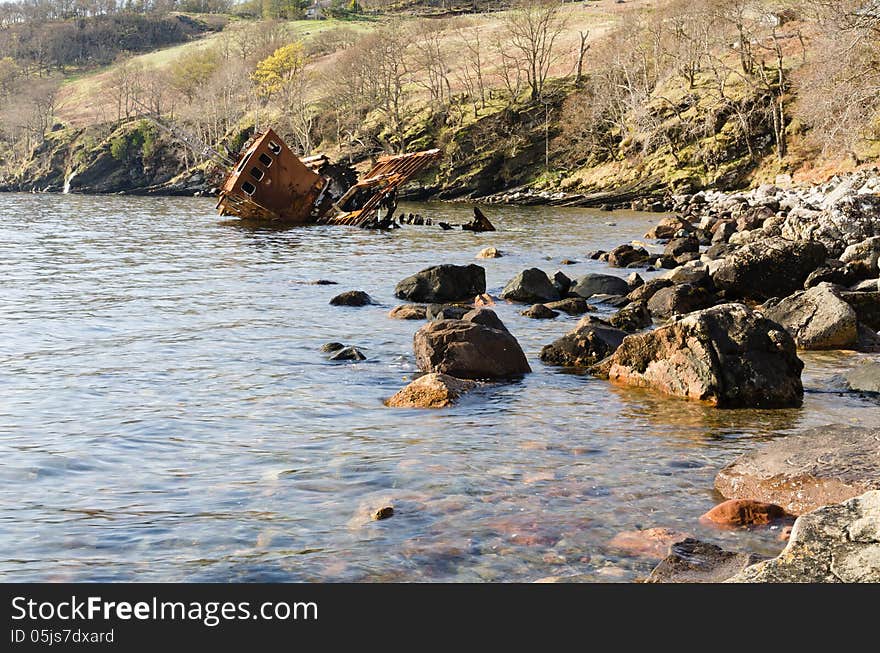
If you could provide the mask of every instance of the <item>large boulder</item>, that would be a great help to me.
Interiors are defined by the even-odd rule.
[[[418,368],[424,372],[438,372],[459,378],[472,379],[501,379],[521,376],[532,371],[516,338],[505,329],[496,328],[468,320],[441,320],[429,323],[417,331],[414,337],[414,349]],[[478,313],[486,313],[486,308]]]
[[[463,394],[477,387],[477,383],[469,380],[458,379],[444,374],[430,373],[418,378],[384,402],[388,407],[403,408],[441,408],[454,405]]]
[[[588,299],[594,295],[626,295],[631,291],[625,279],[611,275],[593,273],[589,273],[577,279],[574,285],[570,288],[570,292],[574,293],[586,299]]]
[[[703,401],[719,407],[755,407],[768,408],[798,406],[802,403],[803,391],[800,375],[804,365],[797,356],[794,342],[789,334],[777,324],[757,314],[742,304],[725,304],[689,314],[675,322],[651,332],[626,337],[612,356],[594,371],[616,383],[651,388],[667,394]]]
[[[501,294],[501,298],[512,301],[534,304],[542,303],[548,301],[556,301],[560,299],[559,292],[545,272],[537,268],[531,268],[520,273],[506,285]]]
[[[880,430],[842,425],[832,425],[806,431],[775,440],[743,455],[722,469],[716,476],[715,489],[724,497],[730,499],[751,499],[777,504],[791,514],[798,515],[811,511],[823,505],[844,501],[872,489],[880,489]]]
[[[798,348],[806,350],[851,349],[858,346],[858,322],[856,312],[842,299],[830,283],[822,283],[808,290],[796,293],[782,300],[770,300],[758,309],[768,318],[782,325],[794,339]]]
[[[585,368],[593,365],[613,353],[627,335],[625,331],[615,328],[600,320],[591,317],[587,317],[582,319],[574,330],[550,344],[543,347],[540,353],[540,359],[547,364],[560,366]]]
[[[750,566],[726,581],[734,583],[880,583],[880,491],[874,490],[848,500],[841,504],[827,505],[796,519],[786,548],[776,558]]]
[[[400,281],[396,286],[395,297],[413,302],[428,303],[452,302],[470,299],[486,292],[486,282],[485,269],[475,264],[464,266],[445,264],[425,269]]]
[[[733,297],[764,299],[786,296],[803,288],[804,282],[810,273],[825,262],[827,255],[826,248],[820,243],[808,241],[790,241],[779,238],[772,238],[749,243],[724,258],[711,272],[712,279],[717,287],[726,291]]]

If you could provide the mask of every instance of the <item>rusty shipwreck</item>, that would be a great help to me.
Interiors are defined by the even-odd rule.
[[[398,155],[380,157],[372,168],[359,180],[349,166],[333,165],[324,154],[300,159],[271,128],[257,136],[241,155],[222,183],[216,207],[221,216],[233,216],[249,221],[288,225],[331,224],[365,227],[385,227],[394,225],[398,189],[440,158],[440,151],[436,149]],[[493,231],[494,227],[476,208],[474,220],[460,227],[472,231]],[[400,224],[431,224],[430,220],[415,221],[401,217]],[[436,223],[445,228],[450,228],[444,223]]]

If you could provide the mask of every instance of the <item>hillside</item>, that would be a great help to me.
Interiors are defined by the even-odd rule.
[[[40,135],[28,124],[25,142],[6,127],[5,187],[105,192],[209,189],[213,167],[159,129],[145,126],[140,117],[148,112],[232,156],[256,128],[271,124],[301,154],[319,151],[357,163],[381,153],[440,146],[446,155],[440,168],[423,180],[421,194],[447,198],[484,197],[522,186],[599,201],[710,187],[739,188],[769,180],[815,180],[875,162],[880,154],[876,72],[877,46],[871,36],[879,19],[851,12],[858,3],[699,2],[603,0],[566,4],[530,0],[515,6],[438,6],[422,3],[339,12],[322,20],[256,20],[238,16],[206,17],[206,28],[179,44],[117,58],[112,64],[62,71]],[[851,93],[845,123],[834,126],[832,117],[841,111],[828,97],[842,101]],[[18,101],[7,95],[0,125]],[[861,73],[847,76],[843,65],[857,66]],[[856,15],[860,24],[847,24],[841,17]]]

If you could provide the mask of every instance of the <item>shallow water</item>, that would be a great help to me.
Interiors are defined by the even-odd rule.
[[[208,199],[6,195],[0,204],[0,577],[9,581],[529,581],[552,576],[601,581],[629,581],[645,576],[654,563],[613,550],[608,543],[620,530],[667,526],[731,548],[773,554],[781,548],[776,531],[719,531],[699,525],[697,517],[719,500],[711,490],[716,470],[758,442],[809,426],[833,423],[880,425],[880,405],[843,391],[838,373],[859,356],[835,353],[804,356],[806,396],[803,409],[722,411],[546,367],[536,358],[541,347],[572,328],[578,318],[537,321],[519,316],[522,306],[500,305],[496,309],[525,350],[535,372],[519,383],[483,389],[453,409],[438,411],[391,410],[381,404],[413,376],[412,334],[421,323],[387,319],[396,281],[431,264],[473,262],[477,250],[492,244],[510,255],[482,262],[494,295],[522,268],[538,266],[552,274],[564,257],[581,262],[564,268],[570,276],[609,269],[584,254],[640,237],[657,215],[532,207],[487,209],[499,232],[477,235],[415,226],[384,234],[334,226],[268,231],[221,223]],[[361,363],[330,363],[318,348],[331,339],[362,347],[370,359]],[[470,218],[467,206],[422,203],[403,208],[458,223]],[[363,289],[383,305],[359,308],[330,307],[331,296],[348,289]],[[390,503],[396,510],[391,520],[370,521],[369,512]],[[334,279],[336,286],[309,285],[315,279]]]

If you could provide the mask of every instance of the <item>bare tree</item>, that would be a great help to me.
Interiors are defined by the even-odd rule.
[[[564,30],[566,22],[561,12],[561,4],[555,0],[520,0],[513,10],[506,14],[502,20],[508,43],[503,44],[504,52],[502,61],[505,66],[512,63],[525,79],[532,101],[537,101],[541,96],[552,65],[558,56],[557,39]]]

